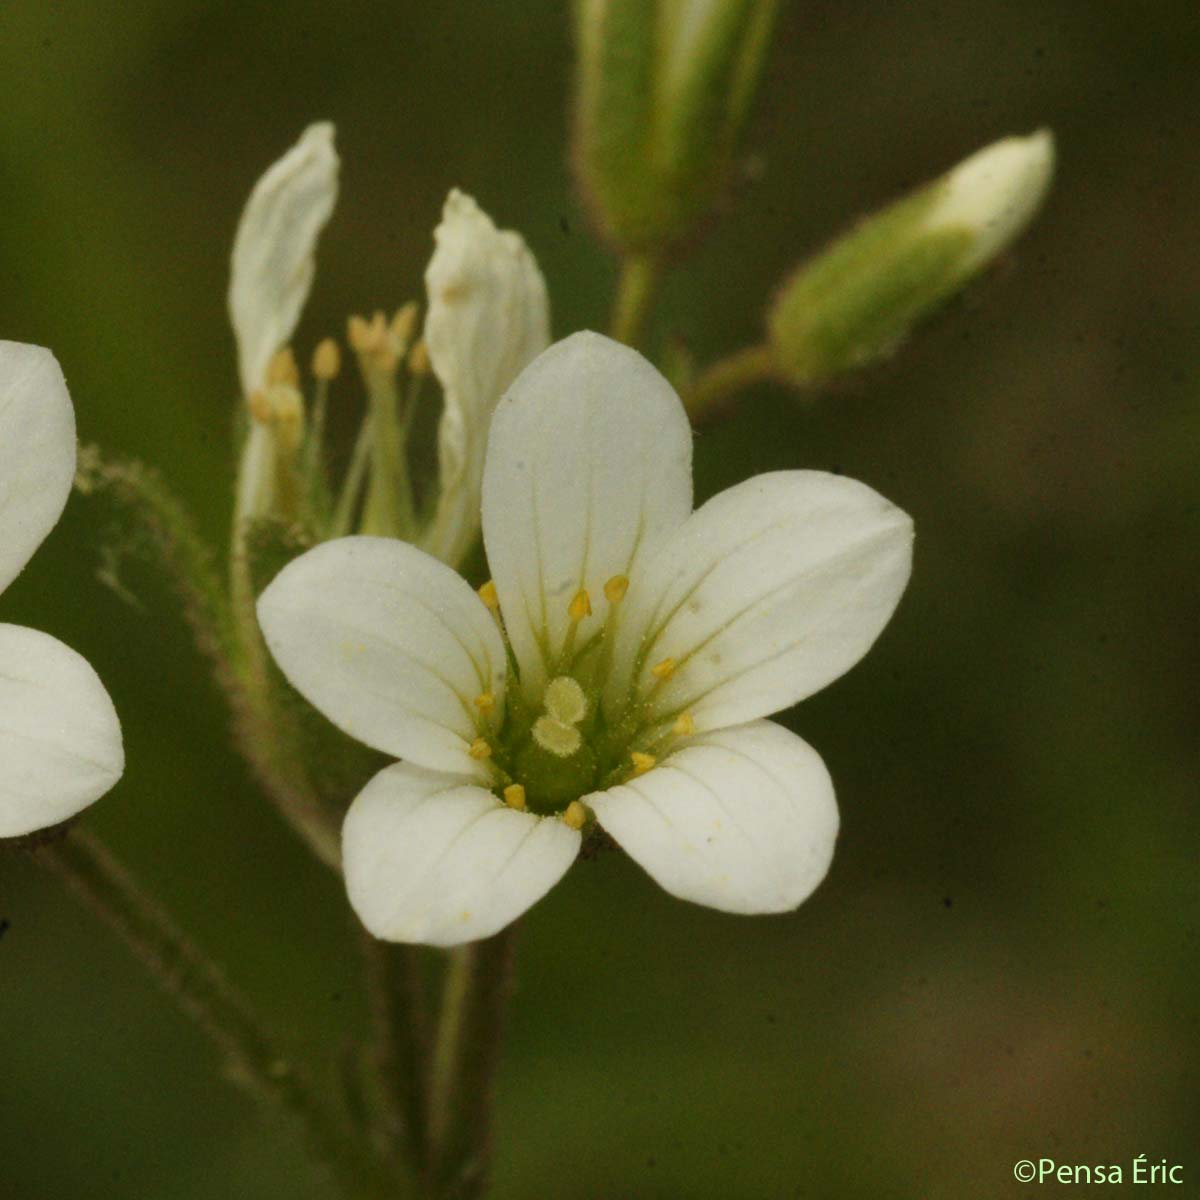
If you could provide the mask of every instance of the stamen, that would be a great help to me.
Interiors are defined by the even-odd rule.
[[[430,371],[430,359],[426,342],[422,339],[415,343],[409,353],[407,363],[409,373],[415,377],[424,377]]]
[[[492,753],[492,748],[489,743],[482,737],[474,740],[469,749],[469,754],[473,759],[482,760],[489,758]]]
[[[416,331],[419,308],[418,304],[415,300],[405,303],[393,316],[390,327],[391,332],[395,338],[405,350],[409,346]]]
[[[566,725],[577,725],[587,713],[587,700],[581,685],[571,676],[560,676],[550,681],[544,692],[543,701],[547,714]]]
[[[562,820],[570,829],[580,830],[587,821],[587,808],[578,800],[573,800],[562,813]]]
[[[569,758],[578,751],[582,743],[582,737],[578,730],[572,725],[564,723],[551,716],[540,716],[534,724],[532,731],[534,739],[540,747],[561,758]]]
[[[262,390],[251,393],[248,399],[248,407],[252,418],[261,423],[266,424],[271,421],[273,414],[273,404]]]
[[[617,604],[623,599],[629,589],[629,578],[623,575],[615,575],[604,584],[604,593],[610,604]]]
[[[677,735],[682,736],[691,736],[695,731],[695,723],[693,717],[688,713],[682,713],[675,721],[672,726],[672,732]]]
[[[643,752],[633,751],[630,756],[634,769],[634,775],[637,776],[645,773],[654,767],[657,761],[654,756]]]
[[[337,342],[332,338],[327,337],[318,343],[314,351],[311,365],[312,373],[318,380],[329,381],[335,378],[340,371],[341,361],[341,354]]]
[[[579,623],[583,618],[593,614],[589,595],[586,589],[581,588],[574,596],[571,601],[568,610],[569,617],[574,622]]]
[[[475,706],[485,715],[491,713],[495,708],[495,698],[492,693],[488,692],[481,694],[474,699]]]
[[[509,807],[519,811],[526,811],[526,795],[525,788],[520,783],[515,783],[503,788],[504,801]]]
[[[664,681],[670,679],[676,671],[676,661],[668,656],[651,668],[651,674],[660,680]]]
[[[268,387],[280,384],[286,384],[294,387],[298,385],[300,381],[299,371],[291,347],[284,347],[273,356],[268,365],[266,376],[266,383]]]
[[[498,593],[495,585],[492,580],[487,580],[478,590],[478,594],[485,605],[489,610],[496,611],[499,607]]]

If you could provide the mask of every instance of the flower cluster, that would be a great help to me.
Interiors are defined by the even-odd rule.
[[[809,895],[828,870],[838,823],[832,787],[820,756],[797,736],[766,718],[838,678],[868,650],[892,614],[910,574],[911,522],[905,514],[860,482],[815,471],[786,471],[753,478],[692,511],[690,425],[668,382],[640,354],[596,334],[581,332],[549,348],[520,375],[495,411],[483,474],[482,525],[492,579],[477,592],[443,563],[402,540],[354,536],[322,544],[286,566],[258,600],[259,622],[276,661],[299,691],[349,735],[404,760],[381,771],[355,799],[344,822],[343,855],[349,898],[368,929],[382,939],[448,945],[486,937],[518,917],[565,873],[596,822],[670,893],[730,912],[789,911]]]

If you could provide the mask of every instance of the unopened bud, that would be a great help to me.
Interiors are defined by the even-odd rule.
[[[718,200],[728,183],[737,141],[756,87],[778,0],[582,0],[577,7],[578,79],[576,102],[574,160],[579,183],[604,233],[625,250],[646,251],[663,248],[684,241]]]
[[[785,283],[767,317],[770,344],[779,372],[799,383],[815,382],[887,357],[919,321],[936,310],[1022,233],[1043,200],[1054,168],[1053,136],[1044,130],[1027,137],[1009,137],[980,150],[946,174],[872,216],[799,269]]]

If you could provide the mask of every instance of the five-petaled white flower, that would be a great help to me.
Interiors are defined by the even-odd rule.
[[[0,623],[0,837],[18,837],[65,821],[104,794],[122,774],[124,763],[120,726],[110,698],[92,668],[80,655],[49,635],[19,626]],[[60,367],[52,354],[44,348],[0,340],[0,593],[12,582],[59,519],[71,490],[77,458],[74,413]]]
[[[276,660],[296,688],[349,735],[404,760],[376,774],[349,808],[342,833],[349,899],[370,932],[387,940],[449,945],[489,936],[516,918],[559,879],[576,857],[586,826],[596,820],[668,893],[729,912],[790,911],[809,895],[827,872],[839,823],[831,782],[819,755],[792,732],[763,718],[808,696],[842,674],[865,653],[890,618],[911,572],[911,522],[903,512],[859,482],[815,471],[787,471],[751,478],[692,511],[691,432],[683,407],[666,380],[638,353],[593,333],[580,333],[549,348],[518,377],[495,412],[486,454],[481,521],[492,580],[477,593],[447,566],[400,540],[349,538],[322,544],[288,565],[259,599],[259,621]]]

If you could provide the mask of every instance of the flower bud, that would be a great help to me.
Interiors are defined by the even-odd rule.
[[[778,0],[582,0],[577,9],[578,76],[576,102],[574,161],[579,184],[602,231],[625,251],[644,252],[666,248],[687,238],[720,197],[729,178],[733,152],[757,83]]]
[[[1046,129],[1025,137],[1009,137],[980,150],[947,173],[875,214],[799,269],[784,284],[767,318],[769,338],[778,371],[800,384],[818,381],[882,358],[894,351],[918,321],[930,314],[986,266],[1022,232],[1042,202],[1052,174],[1054,158],[1053,136]]]

